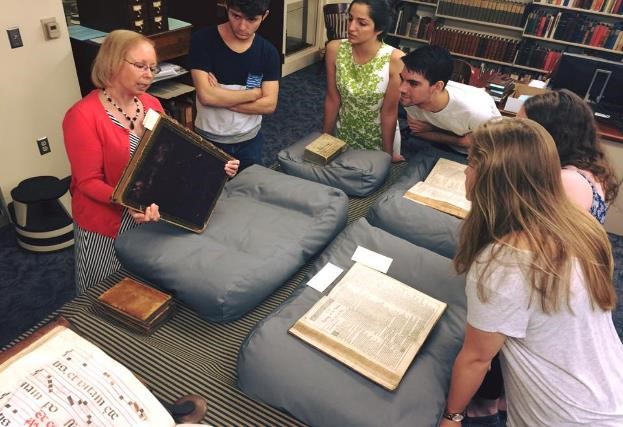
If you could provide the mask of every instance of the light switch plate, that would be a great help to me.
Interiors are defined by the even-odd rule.
[[[14,27],[6,29],[7,33],[9,39],[10,45],[12,49],[18,48],[23,46],[23,43],[20,32],[19,27]]]

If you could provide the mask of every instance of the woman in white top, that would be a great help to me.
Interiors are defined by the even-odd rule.
[[[597,137],[597,129],[592,111],[585,101],[569,90],[563,89],[534,96],[525,101],[517,116],[530,118],[543,126],[552,136],[556,144],[562,166],[562,182],[569,198],[581,207],[591,213],[603,225],[608,206],[616,197],[620,183],[606,158],[600,142]]]
[[[611,311],[617,299],[612,280],[613,260],[607,235],[601,226],[567,197],[561,181],[559,157],[553,139],[542,126],[532,120],[503,118],[490,121],[474,131],[466,177],[466,189],[473,206],[462,227],[459,248],[454,261],[458,273],[467,272],[467,325],[463,346],[454,364],[446,411],[440,425],[446,427],[459,425],[462,414],[488,369],[492,358],[499,352],[508,406],[508,426],[623,426],[623,347],[612,322]]]

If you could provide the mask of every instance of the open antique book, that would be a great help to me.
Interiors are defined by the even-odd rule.
[[[435,165],[425,180],[418,182],[405,193],[404,197],[417,202],[462,219],[465,218],[471,207],[471,203],[466,199],[465,182],[465,173],[466,165],[446,159],[440,158]]]
[[[48,425],[63,426],[126,426],[173,427],[176,423],[162,405],[136,377],[125,367],[111,358],[99,348],[69,329],[67,321],[61,319],[42,328],[25,341],[0,354],[0,426]],[[193,424],[178,424],[189,426]]]
[[[336,359],[389,390],[395,390],[415,356],[445,309],[446,304],[384,274],[356,262],[327,296],[323,296],[311,309],[290,328],[289,332]]]

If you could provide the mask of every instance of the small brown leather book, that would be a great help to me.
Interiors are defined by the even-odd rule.
[[[111,288],[103,293],[98,299],[100,303],[107,312],[117,318],[121,317],[134,324],[152,327],[156,321],[168,317],[164,314],[172,308],[172,296],[128,277],[125,277]]]

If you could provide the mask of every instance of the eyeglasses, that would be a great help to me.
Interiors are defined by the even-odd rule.
[[[156,75],[160,73],[161,69],[161,67],[157,65],[153,66],[149,66],[143,63],[139,62],[132,62],[125,59],[124,60],[124,61],[130,64],[135,67],[135,68],[144,72],[145,71],[149,70],[152,74],[152,75]]]

